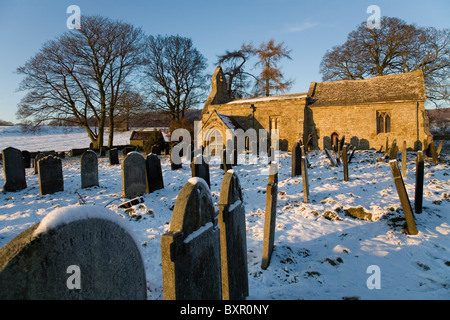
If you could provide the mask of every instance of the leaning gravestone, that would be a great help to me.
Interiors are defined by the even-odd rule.
[[[328,149],[325,148],[325,152],[333,167],[337,167],[337,165],[335,161],[330,153]]]
[[[217,223],[213,201],[208,186],[202,178],[192,178],[184,185],[177,198],[173,212],[169,231],[162,235],[161,240],[162,273],[163,287],[163,296],[165,300],[221,300],[221,294],[220,232]]]
[[[156,154],[152,153],[147,155],[146,160],[146,166],[147,188],[147,192],[150,193],[157,190],[164,188],[163,176],[161,167],[161,163],[159,158]]]
[[[198,155],[200,156],[195,157],[191,163],[191,167],[192,177],[198,177],[204,179],[205,181],[208,185],[209,188],[210,186],[210,175],[209,164],[205,161],[205,157],[202,155]]]
[[[407,230],[409,234],[414,235],[418,234],[418,232],[409,199],[400,171],[398,167],[397,160],[390,160],[389,164],[390,164],[391,169],[394,181],[397,191],[401,204],[405,217],[407,224]]]
[[[10,147],[9,147],[2,150],[3,167],[4,171],[5,179],[5,183],[3,186],[3,192],[13,192],[21,190],[27,187],[26,179],[25,170],[22,153],[20,150]]]
[[[247,249],[246,238],[245,208],[243,202],[243,197],[239,179],[233,170],[229,170],[225,174],[221,187],[219,205],[219,213],[218,222],[220,229],[220,244],[222,272],[222,299],[227,300],[243,300],[249,294],[248,283]]]
[[[139,152],[133,151],[128,153],[122,163],[122,197],[130,199],[145,194],[147,190],[146,163],[145,159]]]
[[[91,150],[87,150],[81,157],[81,188],[87,188],[99,185],[98,176],[98,159],[96,153]]]
[[[262,261],[261,265],[262,269],[266,269],[269,265],[273,248],[274,242],[275,229],[276,217],[276,212],[278,189],[278,175],[276,165],[277,167],[277,163],[271,163],[270,168],[268,183],[266,189],[265,215],[264,226],[264,235],[263,244]]]
[[[115,165],[119,164],[118,148],[113,148],[108,151],[110,165]]]
[[[302,156],[301,163],[303,173],[302,177],[303,189],[304,200],[303,201],[304,203],[308,203],[309,193],[309,185],[307,164],[307,160],[306,156]]]
[[[301,163],[302,151],[300,145],[300,143],[296,142],[298,143],[295,143],[292,149],[292,169],[291,176],[293,177],[298,176],[302,174],[301,167]]]
[[[40,191],[40,195],[51,194],[56,193],[54,192],[64,191],[64,185],[62,167],[62,163],[60,158],[49,155],[41,159],[37,162],[38,170],[39,187]]]
[[[74,206],[65,208],[58,208],[51,212],[40,222],[21,233],[0,249],[0,299],[29,300],[118,300],[147,299],[145,269],[138,245],[122,220],[113,212],[100,206]]]

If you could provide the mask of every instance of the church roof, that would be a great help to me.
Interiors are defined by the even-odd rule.
[[[407,101],[426,100],[424,80],[422,71],[417,71],[409,73],[380,76],[362,80],[345,80],[329,82],[312,82],[308,92],[308,97],[312,107],[333,106],[342,106],[368,104],[380,102]]]

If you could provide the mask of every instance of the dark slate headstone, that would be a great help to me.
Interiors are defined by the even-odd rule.
[[[292,149],[292,172],[291,176],[293,177],[298,176],[302,174],[301,167],[301,158],[302,154],[300,144],[299,142],[295,143]]]
[[[38,161],[37,165],[38,167],[40,195],[50,194],[61,191],[64,191],[64,185],[61,159],[50,155],[43,158]]]
[[[191,167],[192,177],[198,177],[203,179],[208,185],[210,188],[210,174],[209,165],[205,160],[204,156],[202,155],[198,155],[200,156],[195,157],[193,161],[191,163]]]
[[[422,150],[417,152],[416,165],[415,190],[414,205],[414,210],[416,214],[422,213],[423,198],[423,194],[424,172],[424,159]]]
[[[91,150],[87,150],[81,157],[81,188],[88,188],[94,186],[99,186],[98,175],[98,159],[96,153]]]
[[[266,189],[265,215],[264,226],[264,234],[263,245],[262,260],[261,265],[262,269],[266,269],[269,265],[273,249],[274,241],[275,230],[276,216],[277,198],[278,192],[278,179],[277,164],[273,162],[270,167],[268,182]]]
[[[147,155],[146,160],[146,164],[147,186],[147,192],[150,193],[157,190],[164,188],[163,176],[161,167],[161,163],[159,157],[155,154],[152,153]]]
[[[108,151],[110,165],[115,165],[119,164],[118,148],[113,148]]]
[[[20,150],[10,147],[9,147],[2,150],[3,167],[4,171],[5,179],[5,183],[3,186],[3,192],[13,192],[21,190],[27,187],[26,179],[25,170],[22,153]]]
[[[307,164],[307,160],[306,156],[302,156],[301,163],[303,173],[302,175],[303,191],[304,199],[304,203],[308,203],[309,193],[309,184]]]
[[[128,153],[122,163],[122,197],[131,199],[142,195],[146,193],[147,189],[146,164],[145,158],[138,152],[133,151]]]
[[[25,230],[0,249],[0,300],[118,300],[147,299],[145,269],[138,245],[126,228],[121,219],[113,212],[100,206],[75,206],[66,208],[58,208],[51,212],[39,223]]]
[[[222,299],[227,300],[243,300],[249,294],[248,281],[247,251],[246,236],[245,208],[243,202],[243,195],[238,177],[233,170],[229,170],[225,174],[221,187],[219,205],[219,213],[218,222],[221,234],[220,239],[222,274]]]
[[[165,300],[221,300],[221,289],[220,235],[213,202],[210,191],[205,181],[200,178],[192,178],[184,186],[177,198],[173,212],[169,231],[161,236],[161,250],[163,285],[163,296]]]
[[[26,168],[31,168],[31,155],[29,151],[25,150],[23,150],[22,153],[23,161],[25,169]]]

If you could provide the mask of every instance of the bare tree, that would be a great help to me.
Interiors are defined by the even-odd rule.
[[[254,47],[252,48],[259,60],[256,64],[256,66],[261,66],[262,70],[259,77],[259,81],[257,83],[257,94],[263,94],[270,97],[271,91],[284,92],[288,91],[293,82],[292,80],[285,80],[280,68],[278,67],[277,63],[283,58],[291,59],[289,50],[285,47],[283,42],[275,46],[275,40],[271,39],[268,43],[263,43],[258,47]]]
[[[349,34],[345,43],[334,47],[325,54],[321,62],[320,71],[324,81],[334,80],[363,79],[370,77],[423,70],[428,98],[435,103],[449,99],[450,49],[450,33],[449,29],[438,30],[434,28],[422,28],[408,24],[400,19],[389,17],[382,17],[380,30],[367,28],[366,22],[361,23],[357,28]]]
[[[204,74],[207,65],[204,56],[194,47],[191,39],[179,36],[159,36],[148,36],[144,64],[144,70],[149,86],[148,90],[151,97],[151,102],[154,108],[166,111],[170,114],[171,120],[178,120],[184,117],[186,110],[190,109],[203,101],[205,96],[207,85],[207,80]]]
[[[254,75],[245,71],[245,64],[255,53],[251,44],[249,45],[243,44],[239,50],[231,51],[226,51],[224,55],[219,55],[217,64],[221,65],[224,73],[227,78],[228,93],[231,99],[243,98],[249,96],[247,92],[251,85],[251,84],[248,78],[258,79]]]
[[[123,129],[127,131],[130,129],[130,120],[134,117],[139,117],[143,115],[147,111],[148,107],[140,93],[129,89],[124,92],[119,99],[116,105],[116,114],[114,117],[115,121],[117,119],[124,124]]]
[[[95,148],[101,148],[103,143],[105,124],[108,117],[110,118],[110,135],[108,145],[112,147],[114,124],[113,118],[115,107],[126,85],[131,79],[132,74],[139,64],[141,56],[143,32],[129,24],[97,16],[83,16],[81,22],[81,29],[75,29],[66,33],[54,40],[45,43],[38,53],[16,71],[25,76],[20,86],[20,90],[29,91],[20,102],[17,114],[20,119],[32,118],[35,124],[45,123],[54,120],[64,120],[72,122],[85,128],[91,141]],[[93,119],[95,126],[91,125]]]

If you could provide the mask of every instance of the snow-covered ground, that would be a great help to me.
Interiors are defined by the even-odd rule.
[[[249,299],[287,300],[294,299],[450,299],[450,157],[442,154],[441,163],[436,166],[426,162],[425,171],[423,213],[415,215],[419,235],[404,234],[404,217],[388,163],[375,161],[381,155],[371,151],[357,151],[349,167],[349,182],[343,181],[343,167],[332,167],[323,150],[308,154],[310,168],[308,172],[310,189],[309,203],[303,203],[302,177],[291,178],[290,152],[282,152],[280,157],[275,245],[270,264],[266,270],[260,269],[263,242],[265,194],[267,179],[265,163],[240,165],[234,168],[242,184],[246,213],[249,291]],[[30,168],[26,170],[28,188],[19,192],[2,194],[0,198],[0,248],[26,228],[40,221],[55,208],[79,205],[79,193],[87,203],[105,206],[124,220],[142,245],[148,285],[148,299],[162,299],[162,279],[160,237],[168,230],[174,203],[179,192],[191,176],[191,170],[186,162],[180,170],[171,171],[168,157],[161,156],[165,188],[144,196],[144,202],[131,209],[119,209],[121,193],[121,169],[119,165],[110,166],[107,157],[99,158],[99,187],[81,189],[80,157],[63,159],[64,191],[40,197],[37,177]],[[0,133],[1,149],[10,146],[31,151],[44,150],[67,150],[71,148],[86,147],[89,143],[84,133],[80,131],[41,135]],[[405,182],[412,206],[414,199],[415,167],[415,152],[409,152]],[[211,190],[214,203],[218,204],[223,172],[217,163],[211,165]],[[361,220],[345,215],[346,209],[359,206],[372,213],[375,221]],[[373,266],[379,268],[380,289],[369,289],[374,275]],[[117,141],[129,139],[129,133],[117,136]],[[4,181],[3,167],[0,171],[0,184]]]

